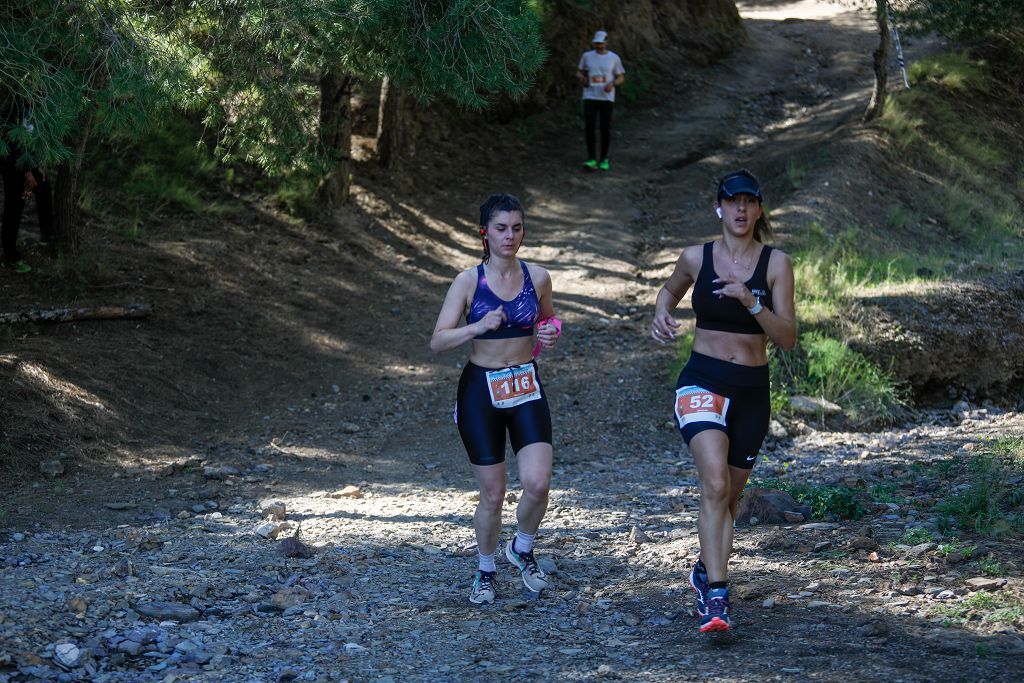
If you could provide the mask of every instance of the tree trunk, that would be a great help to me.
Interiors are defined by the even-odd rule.
[[[54,183],[54,227],[59,248],[66,253],[75,254],[79,252],[83,241],[79,221],[79,182],[82,159],[90,133],[92,118],[91,113],[82,118],[78,137],[72,145],[73,155],[71,160],[62,163],[58,166]]]
[[[64,322],[90,320],[133,319],[148,317],[152,312],[152,305],[147,303],[122,305],[108,305],[78,308],[44,309],[34,309],[16,313],[0,313],[0,324],[11,324],[31,322]]]
[[[379,163],[386,168],[395,169],[399,166],[406,147],[406,129],[402,115],[403,103],[403,92],[387,75],[382,82],[381,86],[377,136],[377,155]]]
[[[322,180],[318,192],[321,202],[329,206],[334,206],[345,202],[348,198],[352,166],[351,157],[351,97],[352,75],[344,72],[332,71],[323,74],[320,79],[320,96],[319,141],[321,151],[329,166],[326,174]]]
[[[889,35],[889,30],[887,16],[886,0],[876,0],[876,20],[879,31],[879,44],[873,55],[873,67],[875,82],[870,102],[863,116],[864,121],[869,121],[879,118],[884,111],[886,101],[887,74],[886,70],[887,62]]]

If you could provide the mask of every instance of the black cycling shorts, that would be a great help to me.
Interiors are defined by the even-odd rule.
[[[492,403],[486,380],[488,369],[467,363],[460,378],[455,411],[455,421],[470,460],[475,465],[492,465],[504,462],[507,431],[514,452],[518,453],[522,448],[534,443],[552,443],[551,416],[544,388],[539,376],[539,370],[533,361],[540,387],[540,398],[511,408],[496,408]]]
[[[690,388],[675,405],[673,415],[687,445],[695,435],[708,429],[716,429],[726,433],[729,441],[728,464],[741,469],[752,469],[767,432],[770,418],[770,387],[768,366],[745,366],[693,352],[679,376],[676,386],[677,391],[685,386]],[[700,408],[684,418],[686,423],[680,424],[679,401],[686,402],[689,396],[698,405],[703,401],[721,406],[725,402],[709,396],[706,392],[728,399],[728,404],[721,416],[716,414],[717,408],[709,407],[703,413]]]

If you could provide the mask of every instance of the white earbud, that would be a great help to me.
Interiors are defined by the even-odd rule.
[[[718,218],[721,219],[722,217],[722,211],[720,207],[716,207],[715,211]]]

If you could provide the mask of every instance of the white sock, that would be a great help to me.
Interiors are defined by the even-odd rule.
[[[493,551],[489,554],[484,554],[478,551],[479,561],[479,570],[485,572],[496,572],[495,557],[495,552]]]
[[[516,552],[524,553],[532,551],[534,543],[535,535],[526,534],[522,530],[517,528],[513,548]]]

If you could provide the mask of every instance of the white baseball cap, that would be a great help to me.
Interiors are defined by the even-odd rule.
[[[599,30],[595,32],[592,43],[600,43],[607,42],[607,32],[603,30]]]

